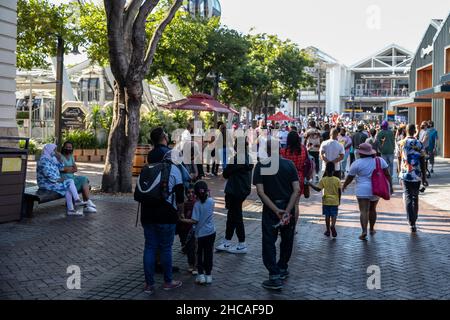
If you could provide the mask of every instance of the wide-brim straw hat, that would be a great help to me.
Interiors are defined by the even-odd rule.
[[[375,155],[376,153],[376,151],[372,148],[371,144],[367,143],[363,143],[359,145],[358,153],[364,155]]]

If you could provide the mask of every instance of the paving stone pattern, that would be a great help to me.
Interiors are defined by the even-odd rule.
[[[209,286],[194,285],[194,277],[187,273],[187,259],[180,251],[178,237],[174,245],[174,265],[181,267],[181,272],[174,275],[184,282],[181,288],[168,292],[162,290],[162,275],[157,275],[157,289],[154,295],[149,296],[142,292],[143,284],[142,256],[144,239],[141,226],[135,227],[137,205],[130,196],[116,196],[94,195],[98,213],[80,217],[65,217],[64,201],[60,201],[37,206],[35,218],[16,223],[0,224],[0,299],[133,299],[137,300],[170,299],[312,299],[450,299],[450,213],[422,203],[419,221],[419,232],[415,235],[410,234],[399,192],[390,202],[380,202],[377,226],[378,232],[365,243],[357,239],[360,232],[357,205],[351,191],[344,196],[338,219],[338,239],[332,240],[323,235],[324,223],[321,213],[321,203],[320,194],[316,193],[308,200],[302,200],[300,220],[297,229],[293,254],[289,265],[290,275],[281,292],[271,292],[262,288],[260,283],[269,276],[261,259],[261,236],[260,217],[261,205],[254,192],[245,203],[245,222],[249,254],[237,255],[225,253],[214,253],[213,284]],[[226,218],[223,195],[224,179],[207,179],[216,202],[217,245],[223,237]],[[68,290],[65,283],[70,275],[66,273],[68,265],[78,265],[81,270],[81,290]],[[379,266],[381,273],[381,290],[369,290],[366,285],[368,277],[367,268],[372,265]]]

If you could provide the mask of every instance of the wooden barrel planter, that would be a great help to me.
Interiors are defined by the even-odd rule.
[[[142,170],[143,166],[147,164],[147,158],[148,154],[151,149],[151,145],[138,145],[136,149],[133,161],[132,175],[134,176],[138,176]]]

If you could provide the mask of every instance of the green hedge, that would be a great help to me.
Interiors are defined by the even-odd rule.
[[[29,119],[29,112],[27,111],[18,111],[16,115],[16,119],[18,120],[23,119],[21,120],[25,119]]]
[[[140,126],[139,141],[137,142],[144,144],[150,144],[150,134],[153,129],[157,127],[163,127],[166,132],[170,134],[172,132],[176,129],[182,129],[186,128],[188,121],[192,114],[191,112],[183,111],[165,111],[153,110],[141,116]]]
[[[63,135],[63,140],[72,142],[74,145],[74,149],[95,149],[99,147],[97,140],[94,133],[90,131],[82,130],[68,130],[70,131],[66,131]]]

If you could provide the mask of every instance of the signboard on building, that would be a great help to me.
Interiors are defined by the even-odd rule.
[[[67,107],[62,113],[62,129],[84,129],[85,127],[84,122],[85,118],[85,114],[83,110],[79,107]]]

